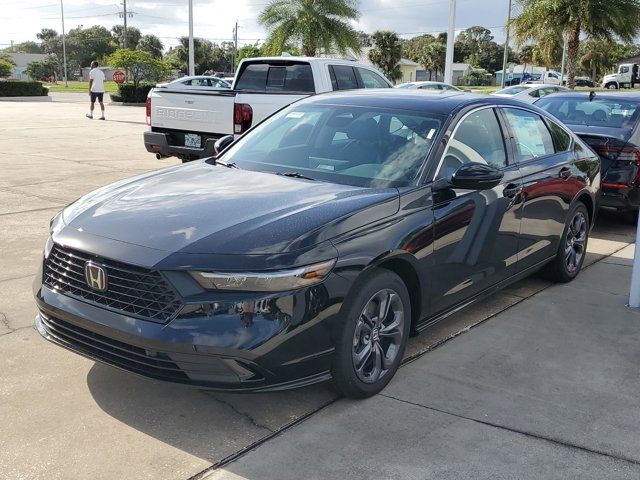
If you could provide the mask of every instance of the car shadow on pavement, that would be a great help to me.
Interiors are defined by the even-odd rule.
[[[158,440],[199,458],[215,463],[270,435],[291,423],[333,402],[338,396],[328,383],[282,392],[244,394],[212,392],[148,379],[96,362],[87,375],[87,385],[96,403],[105,413],[131,427]]]

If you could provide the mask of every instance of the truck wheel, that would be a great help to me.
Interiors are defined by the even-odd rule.
[[[617,84],[613,83],[609,83],[604,87],[607,89],[613,90],[618,88]]]

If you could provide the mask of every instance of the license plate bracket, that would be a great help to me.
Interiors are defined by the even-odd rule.
[[[201,136],[197,134],[185,134],[184,137],[184,143],[185,147],[197,148],[201,148]]]

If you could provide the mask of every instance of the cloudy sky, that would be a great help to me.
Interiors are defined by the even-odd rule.
[[[436,34],[447,29],[450,0],[360,0],[361,19],[354,27],[369,32],[379,29],[390,29],[409,37],[424,33]],[[267,0],[193,0],[194,4],[194,35],[216,41],[231,40],[233,24],[239,20],[239,45],[263,40],[267,34],[256,22],[257,15],[268,2]],[[0,18],[0,48],[27,40],[36,40],[35,35],[42,28],[52,28],[61,31],[60,0],[2,0]],[[127,0],[127,9],[132,13],[127,23],[141,29],[143,33],[153,33],[161,38],[166,47],[177,44],[176,37],[188,34],[188,0]],[[64,4],[66,30],[82,25],[89,26],[98,24],[110,27],[121,22],[122,0],[63,0]],[[503,40],[508,0],[457,0],[457,30],[474,25],[481,25],[491,29],[498,42]]]

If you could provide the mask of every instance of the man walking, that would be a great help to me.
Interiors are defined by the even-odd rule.
[[[91,69],[89,74],[90,82],[89,80],[90,106],[90,111],[86,116],[91,119],[93,118],[93,113],[96,99],[98,100],[101,110],[101,115],[100,120],[105,120],[105,109],[103,101],[104,93],[104,87],[105,75],[103,71],[97,68],[99,63],[96,61],[91,62]]]

